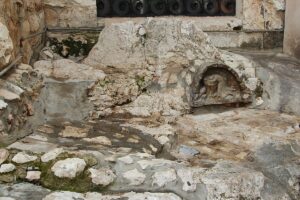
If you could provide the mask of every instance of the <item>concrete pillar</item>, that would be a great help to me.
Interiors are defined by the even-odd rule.
[[[284,44],[284,53],[295,57],[299,59],[300,59],[300,0],[286,0],[286,10],[285,23]]]

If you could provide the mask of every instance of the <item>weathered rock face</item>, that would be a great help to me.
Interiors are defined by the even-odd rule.
[[[23,62],[28,64],[34,52],[34,51],[38,50],[42,40],[42,36],[40,35],[36,37],[28,39],[24,39],[28,36],[40,32],[44,29],[44,13],[42,0],[24,0],[18,1],[4,0],[0,2],[0,11],[1,9],[0,17],[0,21],[6,26],[9,31],[9,34],[13,43],[13,51],[11,54],[11,59],[14,59],[17,55],[21,53],[21,48],[23,55]],[[6,29],[1,28],[1,32]],[[9,45],[10,41],[6,44]],[[1,64],[0,67],[1,70]]]
[[[12,56],[13,46],[12,40],[11,39],[9,35],[9,32],[6,26],[0,22],[0,69],[1,69],[6,65],[8,64]]]
[[[66,0],[44,0],[46,18],[46,22],[48,26],[53,27],[57,26],[64,27],[86,27],[93,26],[97,25],[96,14],[96,0],[70,0],[72,1]]]
[[[0,97],[2,104],[0,110],[0,143],[2,144],[14,142],[16,138],[29,134],[30,129],[23,129],[24,126],[29,116],[33,116],[34,112],[32,105],[32,101],[35,95],[38,90],[39,85],[39,81],[35,74],[32,70],[28,70],[26,65],[19,65],[15,70],[16,72],[6,77],[8,81],[0,79]],[[17,86],[21,84],[21,87]]]
[[[40,74],[42,74],[46,77],[51,77],[58,80],[86,80],[97,81],[102,80],[105,78],[105,74],[100,70],[95,69],[87,65],[79,64],[76,63],[70,60],[65,59],[61,59],[53,62],[51,61],[44,61],[44,60],[36,62],[34,65],[34,69]]]
[[[194,22],[186,22],[174,19],[154,19],[150,18],[141,23],[137,23],[129,22],[107,26],[100,34],[98,43],[92,50],[89,55],[84,61],[85,64],[108,71],[112,69],[114,71],[119,71],[127,74],[127,80],[134,79],[131,77],[138,77],[137,82],[140,86],[140,91],[146,88],[149,92],[140,96],[133,104],[128,106],[131,113],[136,114],[148,115],[154,112],[163,112],[167,115],[172,115],[184,112],[190,107],[215,104],[242,102],[250,102],[252,94],[256,87],[255,68],[249,60],[241,56],[219,50],[212,45],[206,34],[196,27]],[[101,97],[96,93],[102,94],[99,85],[94,92],[96,99]]]
[[[244,21],[243,28],[248,30],[263,29],[271,30],[278,29],[282,29],[284,24],[284,16],[285,4],[285,0],[269,0],[265,1],[259,0],[246,0],[248,1],[243,1],[243,11]]]

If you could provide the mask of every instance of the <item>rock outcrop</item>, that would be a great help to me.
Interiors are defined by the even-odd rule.
[[[84,61],[85,64],[107,71],[113,71],[122,74],[127,74],[127,80],[134,79],[139,87],[135,95],[136,97],[144,90],[149,91],[140,96],[128,107],[127,111],[137,115],[148,115],[155,112],[163,112],[164,115],[174,115],[183,113],[191,107],[196,107],[204,105],[244,102],[251,102],[253,94],[257,86],[257,79],[255,76],[255,67],[249,59],[224,51],[222,51],[214,47],[205,33],[198,29],[194,22],[189,22],[173,19],[160,19],[150,18],[141,23],[127,22],[108,26],[101,32],[98,43],[92,50],[89,55]],[[104,97],[102,89],[111,83],[107,82],[102,85],[97,85],[92,93],[94,97],[90,100],[96,104],[98,99],[107,98],[114,99],[114,96]],[[122,91],[131,91],[131,89],[124,87]],[[128,99],[124,94],[123,99]]]

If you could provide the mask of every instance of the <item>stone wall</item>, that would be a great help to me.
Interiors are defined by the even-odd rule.
[[[44,27],[44,13],[42,0],[0,0],[0,25],[1,29],[0,34],[0,69],[1,69],[20,54],[24,55],[23,56],[23,63],[29,63],[34,51],[42,42],[42,34],[36,37],[30,38],[26,38],[29,36],[43,31]]]
[[[287,7],[286,22],[285,33],[284,48],[284,52],[288,54],[296,57],[300,60],[300,28],[299,24],[300,14],[300,1],[288,0],[287,1]]]
[[[178,18],[182,20],[195,21],[199,27],[201,29],[205,32],[209,32],[213,43],[218,47],[243,47],[266,48],[282,47],[284,20],[285,0],[237,0],[237,14],[233,17],[228,16],[210,17],[192,17],[182,16],[176,17],[172,16],[169,18]],[[51,27],[55,26],[62,27],[92,27],[106,25],[117,22],[128,21],[133,21],[138,23],[143,21],[143,17],[131,18],[97,18],[96,13],[96,0],[89,0],[85,1],[81,0],[72,0],[68,1],[64,0],[44,0],[47,26]]]

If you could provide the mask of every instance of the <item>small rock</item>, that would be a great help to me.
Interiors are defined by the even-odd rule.
[[[36,156],[32,156],[27,154],[23,152],[20,152],[16,154],[12,159],[13,162],[20,164],[22,164],[30,162],[37,160],[38,157]]]
[[[191,147],[185,145],[181,145],[179,148],[179,153],[183,155],[190,156],[195,156],[201,153],[197,150]]]
[[[139,143],[139,140],[132,138],[130,138],[126,141],[130,143],[135,143],[135,144]]]
[[[93,168],[89,169],[89,171],[91,174],[92,182],[97,185],[101,185],[105,187],[106,186],[114,182],[116,176],[112,170],[108,169],[94,169]]]
[[[128,180],[130,185],[134,186],[141,185],[143,182],[144,184],[145,178],[146,180],[146,175],[140,172],[136,169],[130,171],[128,171],[124,173],[123,172],[123,177]]]
[[[62,192],[54,192],[48,195],[44,198],[42,199],[45,200],[73,200],[77,199],[77,200],[81,199],[82,200],[84,199],[84,195],[79,193],[64,191]]]
[[[133,159],[129,156],[123,156],[125,157],[118,158],[118,160],[126,164],[132,164],[133,163]]]
[[[160,144],[164,145],[170,141],[170,139],[166,136],[162,136],[158,137],[157,141],[158,140]]]
[[[86,166],[86,162],[82,159],[76,158],[67,158],[67,159],[56,162],[51,169],[52,172],[54,172],[55,176],[62,178],[64,177],[67,178],[75,178],[77,174],[82,173]]]
[[[259,106],[263,104],[264,102],[264,101],[261,97],[257,97],[259,98],[256,98],[256,104],[255,102],[256,106]]]
[[[57,156],[64,152],[64,149],[62,148],[57,148],[53,150],[52,150],[47,153],[46,153],[41,157],[41,161],[44,162],[48,162],[57,158]]]
[[[0,110],[1,110],[7,107],[9,105],[7,103],[0,99]]]
[[[153,180],[152,185],[156,185],[160,187],[162,187],[166,185],[168,183],[176,180],[177,176],[176,178],[176,171],[173,169],[169,169],[171,170],[163,171],[155,172],[153,176],[152,177]]]
[[[105,145],[109,146],[112,145],[111,140],[104,136],[98,136],[100,137],[90,138],[84,138],[83,140],[87,142],[98,144]]]
[[[4,149],[0,149],[0,165],[6,161],[9,155],[9,154],[8,150]]]
[[[87,136],[89,129],[87,128],[81,128],[70,126],[66,126],[64,130],[58,134],[60,135],[58,136],[65,137],[82,138],[87,137]]]
[[[3,173],[8,173],[14,171],[16,167],[14,166],[16,165],[10,164],[2,164],[0,167],[0,174]]]
[[[41,172],[39,171],[28,171],[26,177],[27,180],[32,181],[40,180],[41,174]]]
[[[140,27],[138,31],[138,33],[141,37],[142,36],[146,35],[146,31],[144,27]]]

